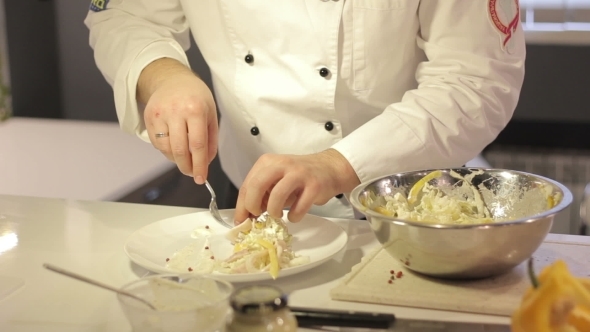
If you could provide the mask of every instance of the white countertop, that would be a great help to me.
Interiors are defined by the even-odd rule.
[[[122,203],[82,201],[0,195],[0,331],[20,332],[55,331],[63,332],[84,331],[131,331],[113,293],[64,277],[42,268],[42,263],[50,263],[92,277],[109,284],[118,286],[147,274],[146,270],[130,263],[122,249],[126,239],[131,233],[145,225],[169,217],[200,211],[199,209]],[[349,235],[347,250],[321,266],[296,275],[278,279],[275,284],[290,294],[290,303],[295,306],[342,309],[351,309],[393,313],[400,318],[423,318],[458,321],[489,322],[508,322],[510,318],[453,312],[334,301],[329,298],[329,290],[370,250],[378,245],[366,221],[333,220],[346,230]],[[549,238],[560,240],[579,240],[586,237],[550,234]],[[18,289],[8,295],[5,285],[14,284]]]
[[[142,185],[176,167],[158,151],[149,144],[132,135],[123,132],[117,123],[87,121],[22,118],[15,117],[0,123],[0,194],[20,195],[59,198],[90,200],[115,200],[138,188]]]

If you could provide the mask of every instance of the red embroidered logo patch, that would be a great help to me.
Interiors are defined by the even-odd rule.
[[[520,15],[519,0],[488,0],[488,10],[491,21],[496,30],[501,34],[502,49],[507,50],[509,49],[509,43],[518,26],[520,19]]]

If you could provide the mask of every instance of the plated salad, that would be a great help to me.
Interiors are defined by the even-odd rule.
[[[166,259],[166,267],[179,272],[208,273],[241,274],[268,272],[273,279],[277,278],[281,270],[286,268],[305,264],[311,261],[309,256],[299,256],[294,253],[291,245],[293,237],[289,232],[287,225],[283,219],[273,218],[266,213],[257,218],[250,218],[230,230],[225,234],[217,234],[207,227],[203,229],[197,229],[193,232],[193,236],[196,240],[176,252],[171,257]],[[211,237],[218,239],[223,236],[222,246],[226,249],[218,251],[211,247]],[[223,255],[215,255],[214,251],[223,253]]]
[[[281,269],[304,264],[309,262],[309,257],[296,256],[291,247],[292,236],[289,232],[285,222],[281,219],[273,218],[266,213],[257,218],[249,218],[241,224],[233,228],[227,235],[228,240],[230,240],[234,247],[234,253],[229,257],[221,261],[219,265],[218,271],[226,273],[252,273],[268,271],[273,278],[277,277]]]

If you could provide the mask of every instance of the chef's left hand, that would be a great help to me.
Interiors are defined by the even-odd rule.
[[[338,194],[349,192],[357,186],[360,182],[354,170],[347,160],[340,153],[333,149],[329,149],[319,153],[307,155],[290,155],[266,154],[260,157],[248,174],[239,192],[234,220],[239,224],[251,216],[258,216],[267,210],[271,217],[281,218],[283,209],[289,207],[288,219],[292,222],[300,221],[313,205],[322,205]]]

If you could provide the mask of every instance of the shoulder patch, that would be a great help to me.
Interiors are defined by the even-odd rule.
[[[89,8],[91,11],[98,12],[102,11],[107,9],[107,5],[109,1],[110,0],[91,0],[90,8]]]
[[[518,26],[520,19],[520,15],[519,0],[488,0],[488,12],[491,23],[496,31],[499,33],[500,37],[501,46],[504,51],[511,53],[512,45],[512,37]]]

